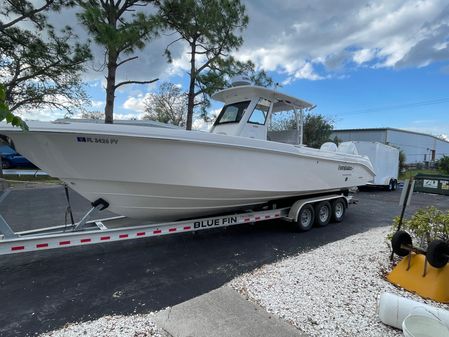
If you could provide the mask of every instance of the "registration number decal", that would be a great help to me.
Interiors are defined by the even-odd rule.
[[[77,142],[86,143],[108,144],[118,144],[118,139],[110,138],[106,138],[88,137],[77,137]]]

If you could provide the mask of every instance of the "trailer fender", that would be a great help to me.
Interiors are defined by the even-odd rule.
[[[297,200],[292,206],[289,211],[289,213],[286,219],[294,222],[298,221],[298,217],[301,210],[306,204],[312,204],[323,201],[330,201],[338,198],[342,198],[344,199],[346,203],[346,208],[348,205],[348,199],[342,194],[331,194],[333,195],[329,195],[320,197],[304,199]]]

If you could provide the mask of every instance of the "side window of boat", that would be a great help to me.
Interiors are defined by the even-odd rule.
[[[231,122],[235,122],[237,119],[239,110],[237,106],[228,106],[225,111],[220,121],[222,123]]]
[[[271,103],[270,101],[262,98],[260,98],[248,121],[248,123],[256,124],[261,125],[265,125]]]
[[[215,123],[215,125],[228,123],[235,123],[240,121],[246,110],[250,102],[251,101],[242,101],[244,102],[239,102],[231,104],[224,106],[217,119]]]

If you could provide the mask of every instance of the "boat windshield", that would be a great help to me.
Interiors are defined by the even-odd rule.
[[[251,101],[241,101],[243,102],[239,102],[231,104],[225,105],[221,111],[214,125],[230,123],[236,123],[240,122],[240,121]]]

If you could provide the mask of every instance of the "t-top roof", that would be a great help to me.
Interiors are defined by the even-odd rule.
[[[273,108],[273,112],[292,110],[293,108],[300,109],[311,109],[315,106],[310,103],[294,97],[286,95],[274,90],[263,87],[246,85],[242,86],[237,86],[222,90],[212,95],[213,99],[224,103],[228,103],[246,100],[250,100],[255,97],[261,97],[274,102]]]

